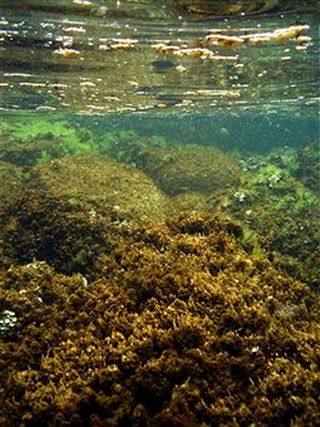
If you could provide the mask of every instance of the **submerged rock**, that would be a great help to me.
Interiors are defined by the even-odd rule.
[[[261,236],[260,241],[263,248],[269,253],[269,257],[278,268],[288,273],[297,279],[307,283],[319,291],[320,245],[319,221],[320,213],[319,195],[305,186],[290,174],[297,173],[295,156],[282,159],[271,152],[270,156],[255,159],[257,167],[249,169],[247,165],[245,166],[246,172],[242,175],[241,186],[237,189],[228,190],[220,200],[220,206],[213,200],[212,205],[222,211],[233,219],[240,220],[242,225],[251,229],[247,236],[251,235],[252,239],[247,238],[245,244],[250,250],[254,250],[256,243],[256,232]]]
[[[9,197],[13,194],[22,189],[24,182],[28,177],[28,173],[23,171],[22,169],[10,163],[4,161],[0,161],[0,201],[4,201],[8,197]]]
[[[176,195],[181,193],[194,192],[209,194],[219,189],[229,187],[239,183],[241,170],[233,159],[214,147],[208,147],[193,145],[188,145],[170,146],[164,139],[154,137],[149,139],[132,135],[115,140],[110,149],[110,154],[118,160],[126,163],[133,164],[151,177],[163,191],[170,195]]]
[[[6,268],[13,263],[23,264],[32,262],[34,258],[46,262],[58,271],[69,274],[79,272],[92,276],[96,274],[96,268],[100,255],[111,248],[112,244],[106,236],[108,230],[112,229],[115,236],[120,233],[129,233],[133,224],[149,219],[164,218],[167,207],[167,198],[155,185],[152,180],[139,171],[131,167],[118,164],[108,159],[89,156],[76,157],[72,156],[30,168],[25,186],[7,194],[5,202],[0,205],[0,267]]]
[[[95,265],[99,258],[99,253],[110,250],[111,244],[106,237],[106,222],[98,218],[93,218],[89,216],[87,211],[80,206],[76,207],[67,202],[65,198],[51,195],[42,190],[33,190],[28,189],[13,195],[10,202],[0,208],[0,251],[1,255],[0,268],[6,268],[13,264],[21,264],[32,263],[34,259],[44,261],[57,270],[68,274],[79,272],[91,275],[95,275]]]
[[[151,179],[141,172],[133,167],[122,165],[106,158],[88,155],[90,156],[79,156],[67,157],[33,169],[32,181],[35,187],[45,188],[49,193],[57,197],[63,197],[73,204],[79,204],[95,210],[97,214],[112,210],[116,214],[129,214],[134,222],[149,218],[162,218],[165,214],[167,198],[156,186]]]

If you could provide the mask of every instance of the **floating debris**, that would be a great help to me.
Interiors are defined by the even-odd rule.
[[[53,51],[53,55],[60,56],[66,58],[74,58],[80,54],[80,51],[73,49],[64,48],[60,48]]]

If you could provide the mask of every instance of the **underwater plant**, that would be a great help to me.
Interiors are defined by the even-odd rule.
[[[1,159],[20,166],[29,166],[38,163],[46,163],[56,158],[62,157],[67,155],[98,152],[99,148],[91,132],[87,129],[68,122],[64,117],[52,117],[44,115],[35,115],[33,118],[21,116],[20,120],[9,118],[0,124],[1,146]]]

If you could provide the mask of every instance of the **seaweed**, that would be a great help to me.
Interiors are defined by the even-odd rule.
[[[66,276],[58,273],[44,262],[35,261],[25,266],[13,266],[0,273],[0,321],[9,310],[16,319],[0,338],[1,369],[0,418],[2,425],[81,425],[146,426],[247,425],[252,424],[289,426],[293,423],[316,426],[320,421],[318,391],[320,383],[319,366],[319,333],[320,299],[308,287],[278,272],[265,257],[253,259],[237,241],[238,227],[210,215],[192,213],[162,221],[154,220],[134,225],[129,233],[112,240],[113,230],[107,231],[107,238],[113,241],[112,251],[105,251],[97,268],[101,272],[88,282],[80,275]],[[90,238],[90,229],[83,229],[83,239]]]
[[[315,289],[319,289],[318,273],[319,269],[320,249],[319,244],[320,240],[318,222],[319,214],[319,197],[317,193],[304,185],[294,175],[297,153],[290,151],[290,154],[273,152],[269,156],[261,157],[251,157],[241,163],[245,173],[241,175],[241,182],[239,187],[221,191],[220,200],[218,200],[218,209],[236,219],[242,224],[244,231],[242,241],[249,251],[254,247],[262,249],[269,253],[269,257],[276,266],[294,277],[307,283]],[[212,200],[211,206],[217,203],[217,197]],[[256,234],[259,245],[253,242]]]
[[[109,155],[118,161],[134,165],[152,178],[159,187],[166,193],[171,196],[191,192],[196,192],[204,194],[209,194],[221,188],[227,188],[236,185],[239,181],[240,169],[236,162],[230,157],[217,148],[213,147],[203,147],[191,144],[187,145],[175,144],[171,141],[170,144],[163,138],[155,136],[147,138],[132,134],[121,134],[120,138],[116,138],[110,143]]]
[[[35,259],[47,262],[59,271],[69,274],[79,272],[89,275],[94,273],[94,266],[101,247],[108,248],[108,242],[104,237],[104,224],[97,219],[93,222],[88,216],[86,211],[79,206],[75,209],[64,200],[55,198],[42,191],[30,189],[17,194],[12,197],[12,203],[6,205],[0,213],[1,230],[0,234],[2,242],[3,260],[6,265],[11,262],[23,264],[30,263]]]
[[[4,120],[0,125],[1,145],[2,150],[1,155],[1,159],[19,166],[30,166],[39,163],[46,163],[58,158],[73,154],[77,154],[94,153],[99,151],[99,147],[92,134],[89,130],[72,124],[63,118],[56,117],[52,118],[45,115],[38,115],[33,117],[21,117],[19,121],[11,119]]]

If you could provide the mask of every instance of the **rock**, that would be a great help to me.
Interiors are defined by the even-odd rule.
[[[134,165],[142,170],[151,177],[159,186],[164,191],[170,195],[175,195],[188,192],[195,192],[209,194],[220,189],[235,185],[239,183],[241,170],[236,162],[217,148],[192,145],[178,146],[166,146],[162,140],[157,144],[157,141],[132,136],[125,139],[117,140],[111,147],[110,152],[117,160]]]
[[[167,198],[145,174],[133,167],[117,163],[105,157],[89,156],[72,156],[53,161],[49,164],[41,165],[33,169],[32,181],[35,187],[45,188],[48,192],[56,197],[62,197],[74,204],[81,204],[88,207],[88,210],[94,209],[101,214],[105,211],[111,210],[116,214],[129,214],[133,220],[138,221],[149,218],[162,218],[165,214]]]

